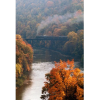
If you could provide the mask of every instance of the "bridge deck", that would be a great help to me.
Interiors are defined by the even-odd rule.
[[[26,40],[61,40],[64,41],[69,39],[23,39]]]
[[[30,39],[24,39],[27,40],[59,40],[64,41],[69,39],[66,37],[61,36],[57,37],[49,36],[37,36],[36,38]]]

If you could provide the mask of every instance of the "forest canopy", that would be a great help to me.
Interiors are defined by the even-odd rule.
[[[83,46],[84,39],[83,35],[84,29],[84,11],[83,0],[16,0],[16,34],[20,34],[22,37],[23,38],[34,38],[38,35],[49,36],[67,36],[69,40],[65,42],[64,42],[57,41],[55,46],[54,44],[56,43],[51,43],[51,41],[40,41],[39,43],[35,42],[34,45],[37,47],[43,47],[55,50],[57,50],[64,53],[65,54],[67,54],[75,56],[80,59],[83,60],[84,53],[83,52],[84,47]]]
[[[83,12],[84,14],[83,7],[83,0],[16,0],[16,33],[21,35],[24,38],[28,38],[35,37],[37,35],[45,35],[52,36],[50,35],[57,36],[66,36],[70,31],[74,31],[77,32],[79,30],[83,29]]]

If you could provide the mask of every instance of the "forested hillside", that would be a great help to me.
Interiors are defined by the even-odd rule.
[[[46,35],[51,36],[49,35],[58,36],[66,36],[71,31],[77,32],[79,30],[83,29],[83,0],[16,0],[16,33],[21,35],[24,38],[31,38],[38,34],[39,35]]]
[[[21,35],[24,38],[36,38],[34,37],[38,35],[49,36],[67,36],[69,40],[65,42],[58,41],[57,40],[56,45],[52,44],[51,41],[46,41],[34,42],[34,45],[39,47],[43,47],[51,49],[60,51],[66,54],[72,55],[82,60],[83,62],[83,47],[84,37],[83,39],[84,31],[84,24],[83,17],[84,11],[83,4],[83,0],[16,0],[16,33]]]

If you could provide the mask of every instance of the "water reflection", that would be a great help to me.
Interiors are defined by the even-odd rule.
[[[28,88],[32,85],[30,84],[24,84],[24,85],[17,89],[16,92],[16,100],[24,100],[22,99],[23,97],[24,90],[25,92],[27,89]]]
[[[48,73],[54,66],[54,64],[50,62],[42,62],[38,63],[34,63],[32,64],[32,68],[31,77],[29,77],[33,80],[32,81],[31,80],[32,84],[25,88],[27,89],[24,89],[24,93],[22,90],[23,93],[22,94],[22,100],[42,100],[40,99],[41,93],[41,91],[44,84],[44,81],[46,81],[45,78],[45,73]]]
[[[58,61],[56,62],[60,61],[61,58],[63,61],[67,61],[67,59],[71,60],[72,58],[69,56],[65,56],[57,52],[52,51],[48,50],[40,49],[34,49],[34,56],[32,67],[32,71],[30,75],[30,78],[31,84],[28,84],[24,85],[18,89],[17,88],[16,95],[16,100],[42,100],[40,99],[41,93],[41,91],[44,84],[44,81],[46,81],[45,78],[45,74],[49,72],[54,66],[54,61]],[[76,62],[75,60],[75,67],[79,67],[80,69],[80,65],[79,62]]]
[[[70,56],[67,56],[63,55],[60,53],[55,51],[42,49],[38,50],[40,49],[34,49],[34,57],[32,58],[34,58],[33,62],[51,62],[58,61],[56,62],[60,61],[61,58],[63,61],[67,61],[68,58],[69,60],[74,59]]]

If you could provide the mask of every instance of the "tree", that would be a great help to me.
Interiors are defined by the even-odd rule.
[[[76,34],[73,30],[72,32],[69,32],[67,36],[70,42],[71,41],[75,41],[73,42],[77,41],[77,32]]]
[[[22,65],[17,63],[16,66],[16,78],[17,78],[22,75],[23,70]]]
[[[55,28],[53,34],[53,36],[61,36],[61,29],[57,28]]]
[[[50,7],[54,6],[54,5],[53,1],[48,1],[46,5],[48,6],[46,7]]]
[[[59,63],[55,62],[55,67],[53,68],[52,69],[49,74],[48,72],[45,76],[47,81],[45,83],[44,87],[42,89],[42,94],[44,95],[41,95],[41,98],[44,100],[47,98],[49,99],[47,100],[83,100],[84,92],[83,87],[84,83],[84,79],[83,77],[84,75],[79,68],[74,68],[74,60],[71,61],[67,60],[67,62],[65,62],[61,60],[60,61]]]
[[[72,32],[69,32],[67,36],[68,37],[68,41],[64,44],[63,49],[67,54],[75,54],[75,51],[74,53],[77,43],[78,36],[77,33],[76,34],[73,30]]]
[[[26,73],[28,73],[29,72],[31,68],[31,64],[33,60],[33,50],[30,44],[29,44],[24,41],[23,41],[22,37],[18,34],[16,36],[16,86],[18,87],[22,85],[23,84],[23,80],[26,75]]]

